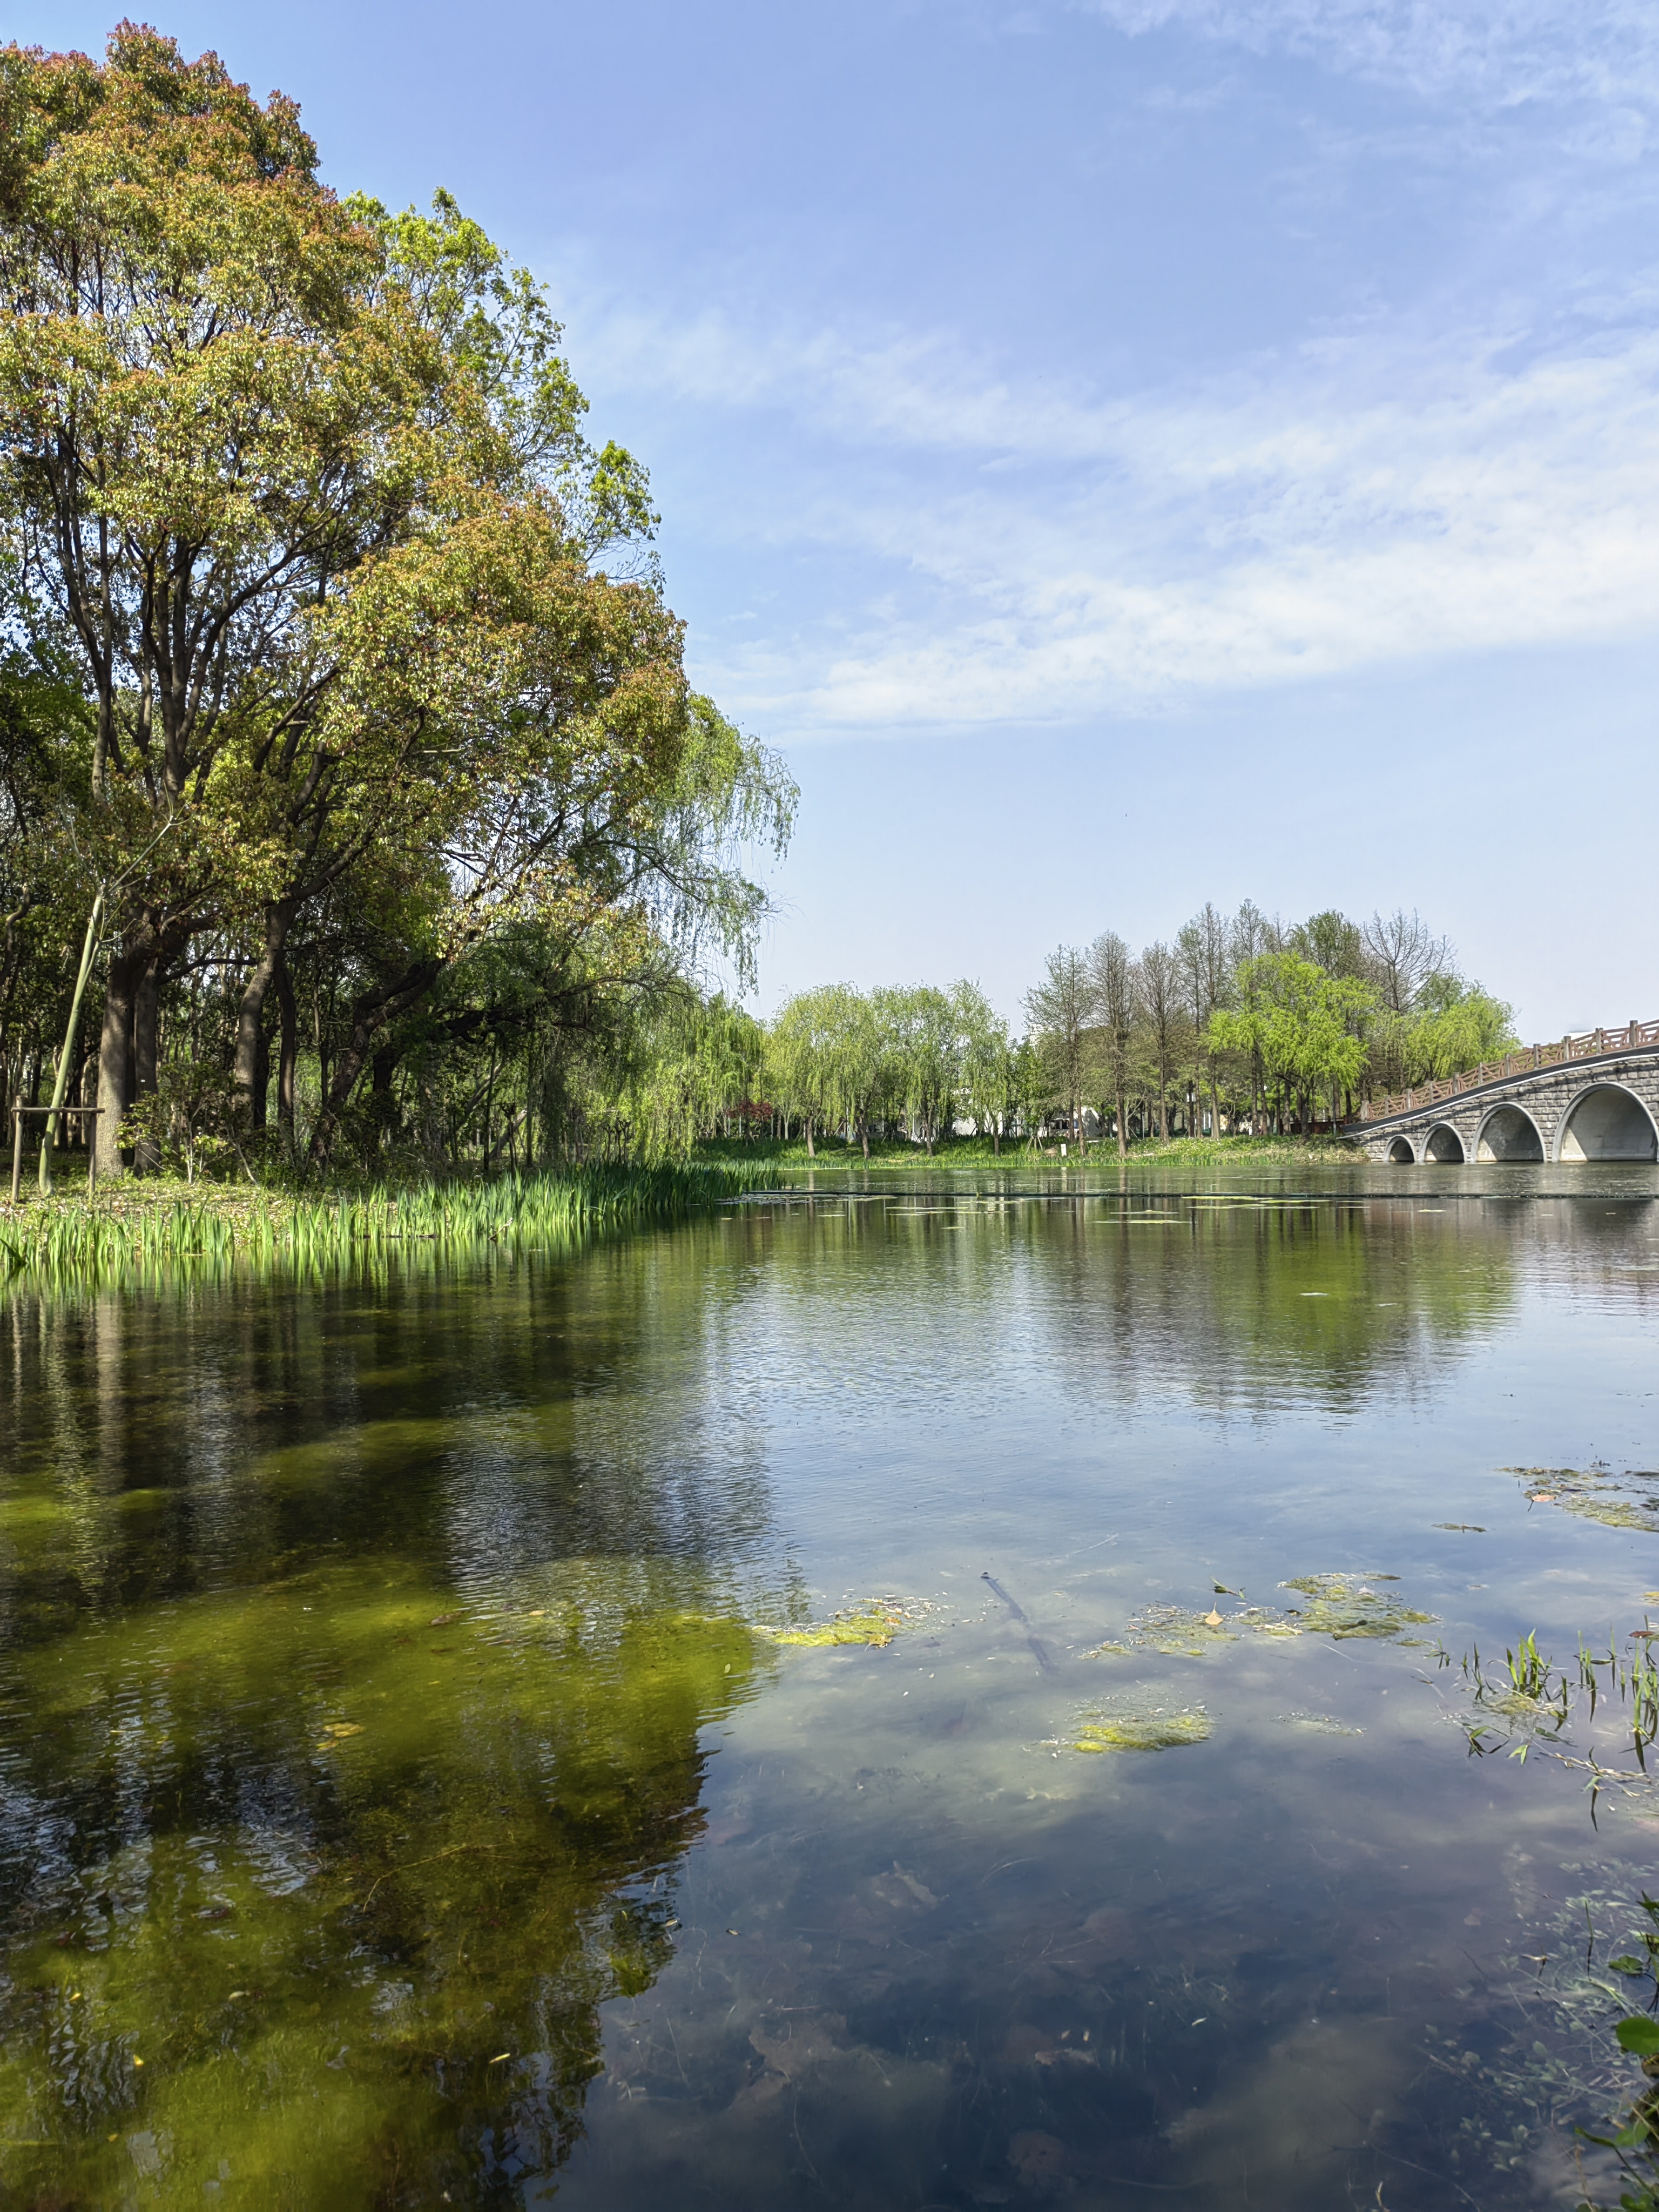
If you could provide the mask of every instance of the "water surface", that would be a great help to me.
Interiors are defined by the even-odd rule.
[[[1528,1631],[1559,1662],[1659,1620],[1658,1173],[1639,1169],[1317,1170],[1302,1176],[811,1176],[680,1229],[456,1266],[426,1254],[308,1284],[236,1277],[10,1301],[0,1314],[0,2198],[26,2206],[825,2205],[1500,2208],[1575,2203],[1574,2123],[1601,2118],[1629,2086],[1610,2039],[1659,1819],[1610,1670],[1562,1724],[1489,1686]],[[892,1623],[880,1646],[788,1643],[842,1613]],[[1616,1778],[1589,1802],[1591,1752]]]

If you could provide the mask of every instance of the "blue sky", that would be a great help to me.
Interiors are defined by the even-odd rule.
[[[810,981],[979,978],[1011,1014],[1049,947],[1115,927],[1135,942],[1172,932],[1207,896],[1284,912],[1417,905],[1535,1036],[1659,1011],[1651,894],[1659,684],[1658,9],[1610,0],[1111,0],[996,8],[966,0],[483,5],[453,9],[300,4],[172,8],[158,27],[300,100],[334,185],[421,202],[441,183],[553,289],[596,433],[629,444],[653,471],[672,600],[688,621],[696,679],[791,763],[804,802],[763,956],[762,1006]],[[10,35],[98,51],[110,15],[62,1],[13,7]]]

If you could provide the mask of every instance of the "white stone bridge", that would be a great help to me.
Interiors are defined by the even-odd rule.
[[[1516,1051],[1504,1059],[1367,1105],[1341,1133],[1359,1141],[1374,1161],[1401,1163],[1655,1161],[1659,1156],[1659,1022],[1633,1022],[1622,1030],[1599,1030]]]

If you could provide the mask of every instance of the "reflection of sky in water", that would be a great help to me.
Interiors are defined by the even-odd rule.
[[[1097,1173],[1089,1193],[898,1191],[746,1206],[716,1221],[458,1276],[415,1263],[373,1291],[213,1291],[9,1309],[0,1339],[14,1434],[0,1498],[0,1853],[9,1955],[4,2094],[40,2143],[0,2148],[0,2183],[114,2202],[234,2201],[545,2202],[630,2206],[667,2194],[747,2204],[1140,2203],[1149,2185],[1218,2206],[1571,2202],[1568,2122],[1598,2116],[1620,2090],[1604,1960],[1627,1942],[1658,1802],[1610,1791],[1590,1828],[1577,1753],[1617,1757],[1618,1701],[1522,1762],[1470,1753],[1465,1651],[1625,1635],[1659,1577],[1653,1540],[1504,1471],[1659,1462],[1650,1378],[1656,1176],[1600,1172],[1535,1201],[1513,1170],[1263,1180],[1239,1203]],[[808,1621],[883,1595],[911,1618],[885,1648],[777,1649],[740,1623]],[[330,2163],[295,2180],[316,2099]],[[1079,1753],[1114,1732],[1173,1740],[1164,1751]],[[1320,1620],[1401,1633],[1286,1634],[1320,1605]]]

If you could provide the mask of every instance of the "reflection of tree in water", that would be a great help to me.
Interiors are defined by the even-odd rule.
[[[1218,1411],[1251,1413],[1304,1397],[1340,1408],[1359,1404],[1381,1382],[1397,1393],[1419,1386],[1513,1310],[1525,1230],[1510,1208],[1344,1198],[1208,1197],[1132,1185],[1030,1198],[995,1190],[838,1206],[831,1199],[746,1210],[727,1238],[730,1257],[754,1262],[784,1358],[799,1334],[798,1402],[878,1389],[895,1406],[960,1391],[964,1371],[1000,1385],[1036,1360],[1052,1364],[1058,1384],[1075,1397],[1127,1406],[1177,1390]],[[953,1334],[976,1348],[954,1358]]]
[[[1308,1397],[1334,1408],[1358,1406],[1384,1382],[1393,1393],[1413,1389],[1430,1381],[1445,1361],[1513,1309],[1517,1255],[1509,1229],[1495,1226],[1473,1208],[1424,1215],[1412,1207],[1313,1199],[1299,1204],[1185,1202],[1176,1195],[1135,1206],[1133,1214],[1162,1211],[1174,1216],[1170,1226],[1133,1217],[1129,1207],[1078,1207],[1068,1237],[1068,1267],[1077,1295],[1055,1309],[1069,1388],[1123,1400],[1157,1395],[1173,1386],[1218,1411],[1249,1413]]]
[[[673,1448],[684,1408],[668,1394],[659,1432],[630,1413],[625,1455],[593,1408],[627,1391],[641,1314],[706,1389],[710,1355],[670,1267],[657,1283],[576,1288],[554,1273],[499,1296],[429,1279],[404,1297],[328,1296],[11,1311],[3,1346],[22,1431],[0,1514],[0,1690],[11,1720],[0,1772],[0,2075],[9,2116],[0,2188],[22,2203],[171,2201],[216,2182],[220,2202],[303,2206],[506,2202],[568,2154],[599,2057],[599,2005],[648,1986],[674,1948],[676,1868],[702,1827],[702,1729],[750,1693],[767,1658],[743,1620],[787,1603],[752,1447],[712,1413],[691,1448],[697,1494]]]

